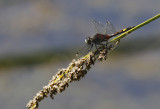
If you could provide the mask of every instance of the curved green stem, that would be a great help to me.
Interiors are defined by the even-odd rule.
[[[160,16],[160,14],[159,14],[155,15],[155,16],[151,18],[146,21],[145,21],[142,23],[127,31],[113,39],[108,42],[109,43],[120,40],[121,39],[130,33],[145,25],[159,18]]]

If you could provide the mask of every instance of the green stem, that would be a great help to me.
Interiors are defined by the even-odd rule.
[[[160,14],[159,14],[155,15],[155,16],[151,18],[146,21],[145,21],[142,23],[127,31],[113,39],[108,42],[109,43],[120,40],[121,39],[130,33],[145,25],[159,18],[160,16]]]

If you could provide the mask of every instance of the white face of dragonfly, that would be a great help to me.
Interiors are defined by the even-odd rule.
[[[90,40],[93,40],[89,37],[85,39],[85,41],[87,45],[91,45],[91,43],[92,41]]]

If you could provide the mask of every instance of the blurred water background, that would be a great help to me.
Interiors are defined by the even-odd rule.
[[[70,61],[75,57],[75,53],[85,44],[84,40],[86,36],[94,35],[94,30],[92,24],[90,23],[90,19],[94,19],[104,23],[108,21],[112,22],[116,29],[116,30],[120,30],[124,28],[138,24],[159,13],[160,11],[160,0],[76,0],[0,0],[0,109],[24,109],[28,101],[45,85],[60,68],[67,67]],[[124,38],[121,42],[119,47],[109,55],[107,61],[101,62],[97,62],[95,65],[81,81],[72,83],[67,90],[66,90],[61,94],[56,95],[54,100],[47,98],[40,102],[39,109],[101,109],[159,109],[160,105],[160,30],[160,18]]]

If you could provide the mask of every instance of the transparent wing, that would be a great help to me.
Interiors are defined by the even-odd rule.
[[[91,46],[90,46],[86,44],[85,43],[85,47],[84,45],[77,53],[76,51],[76,57],[80,58],[81,57],[85,55],[92,49]]]
[[[91,20],[91,22],[94,26],[96,34],[97,33],[104,34],[105,32],[105,26],[103,25],[99,22],[95,20]]]
[[[116,31],[114,27],[111,22],[107,22],[105,25],[105,34],[111,35],[116,33]]]

